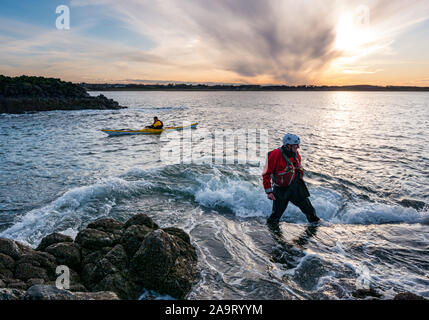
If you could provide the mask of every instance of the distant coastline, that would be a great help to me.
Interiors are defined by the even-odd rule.
[[[31,76],[9,77],[0,75],[0,113],[9,113],[18,114],[28,112],[33,112],[59,110],[75,110],[98,109],[121,109],[125,107],[119,105],[119,103],[102,95],[95,97],[90,96],[82,86],[54,78],[35,77]]]
[[[386,91],[390,92],[395,91],[422,92],[429,92],[429,87],[403,86],[383,86],[361,85],[335,86],[323,86],[303,85],[297,86],[275,85],[269,85],[265,86],[261,85],[216,85],[194,84],[97,84],[81,83],[80,85],[88,91]]]

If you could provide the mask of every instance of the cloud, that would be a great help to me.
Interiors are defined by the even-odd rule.
[[[153,53],[162,56],[167,56],[185,69],[191,64],[204,68],[218,69],[232,73],[239,77],[252,78],[262,77],[277,82],[294,83],[307,80],[324,68],[339,54],[334,49],[335,35],[335,20],[333,16],[336,1],[327,2],[317,0],[302,2],[290,1],[230,0],[204,1],[196,0],[180,1],[140,1],[128,0],[126,4],[108,0],[96,2],[109,8],[109,14],[119,19],[131,29],[150,37],[157,45]],[[76,6],[95,4],[87,0],[75,0],[70,3]]]
[[[25,28],[29,35],[25,41],[20,38],[0,37],[1,52],[0,57],[2,62],[7,61],[7,70],[16,70],[15,65],[19,65],[20,69],[47,70],[60,74],[65,70],[76,78],[81,76],[115,80],[126,79],[174,79],[181,81],[273,83],[299,84],[320,82],[327,73],[370,74],[381,70],[370,65],[366,70],[354,66],[362,56],[395,53],[393,46],[398,34],[425,20],[429,15],[429,5],[426,0],[356,0],[344,1],[308,0],[304,1],[278,0],[156,0],[71,0],[72,30],[65,36],[54,30],[32,32],[30,28]],[[106,35],[103,40],[88,36],[87,30],[90,26],[73,24],[73,10],[86,10],[92,26],[101,18],[114,20],[127,29],[154,44],[148,49],[139,49],[138,43],[129,45],[120,44]],[[361,38],[358,44],[352,42],[353,51],[341,50],[337,44],[339,19],[347,12],[353,12],[362,4],[370,9],[371,36]],[[354,35],[344,32],[346,40],[354,41]],[[333,69],[340,60],[341,66]],[[0,26],[7,25],[0,20]]]

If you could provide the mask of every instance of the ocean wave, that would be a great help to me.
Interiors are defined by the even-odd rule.
[[[49,204],[41,208],[31,210],[24,215],[11,227],[0,233],[0,237],[10,238],[21,241],[34,247],[45,235],[55,232],[62,232],[70,235],[74,235],[86,224],[90,221],[101,217],[108,216],[112,208],[119,199],[128,198],[139,194],[145,189],[152,185],[143,180],[137,182],[131,182],[118,178],[110,178],[101,181],[93,185],[75,188],[68,191],[58,198]]]
[[[12,226],[1,233],[1,237],[11,238],[35,245],[46,235],[53,232],[66,232],[72,236],[90,221],[107,216],[118,201],[126,200],[131,201],[144,195],[157,196],[164,196],[181,201],[185,201],[203,209],[208,209],[227,215],[232,215],[238,218],[265,218],[270,215],[272,203],[265,195],[259,176],[249,174],[255,168],[243,168],[234,171],[234,166],[178,164],[144,169],[140,168],[133,168],[118,177],[107,178],[93,185],[71,189],[44,207],[32,210],[25,214]],[[414,224],[418,223],[429,224],[429,212],[404,207],[397,204],[388,204],[364,201],[356,197],[350,201],[349,196],[328,187],[310,187],[311,201],[319,217],[326,222],[337,224],[356,224],[360,225],[402,223]],[[307,222],[306,218],[297,207],[290,203],[282,218],[286,222],[302,224]]]
[[[225,214],[233,214],[239,218],[262,217],[268,217],[271,212],[272,203],[267,198],[257,176],[252,171],[252,180],[245,180],[246,172],[253,168],[243,168],[239,171],[234,171],[232,167],[208,165],[201,166],[187,165],[173,165],[149,169],[132,168],[127,174],[150,180],[153,178],[157,179],[160,187],[164,183],[163,178],[166,176],[178,183],[168,186],[174,196],[174,191],[187,193],[200,206],[216,210]],[[412,224],[417,223],[427,223],[429,216],[429,211],[419,211],[414,208],[406,208],[400,205],[371,202],[358,199],[350,200],[349,195],[343,194],[339,191],[326,187],[310,187],[311,201],[319,217],[328,222],[340,224],[360,224],[364,225],[375,224],[406,223]],[[298,223],[307,223],[306,218],[297,207],[290,203],[282,219],[287,222]]]
[[[409,223],[409,224],[420,223],[426,224],[429,219],[429,211],[419,211],[413,208],[405,208],[398,205],[366,202],[361,200],[357,202],[352,202],[344,195],[334,190],[318,187],[316,188],[310,188],[311,195],[310,199],[318,215],[322,220],[333,223],[342,224],[356,224],[365,225],[376,224]],[[256,186],[248,182],[231,179],[225,182],[213,179],[199,189],[195,193],[195,200],[200,204],[204,206],[220,210],[231,211],[237,216],[242,218],[255,217],[267,217],[271,212],[272,203],[267,199],[262,187]],[[293,223],[307,223],[306,218],[297,207],[290,203],[281,220]]]

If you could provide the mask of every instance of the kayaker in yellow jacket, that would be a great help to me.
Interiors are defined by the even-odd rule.
[[[158,119],[159,118],[155,116],[154,119],[154,123],[150,126],[146,126],[146,128],[157,129],[162,129],[163,127],[163,123],[162,121]]]

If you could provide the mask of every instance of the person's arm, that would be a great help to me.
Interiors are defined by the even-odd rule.
[[[300,177],[303,181],[304,177],[304,170],[301,163],[301,157],[299,153],[297,151],[297,154],[300,166],[296,168],[300,175]]]
[[[275,200],[275,196],[274,196],[272,187],[271,182],[271,175],[274,171],[275,165],[275,161],[272,153],[271,151],[268,155],[266,163],[262,174],[263,180],[263,185],[268,198],[268,199],[273,200]]]

